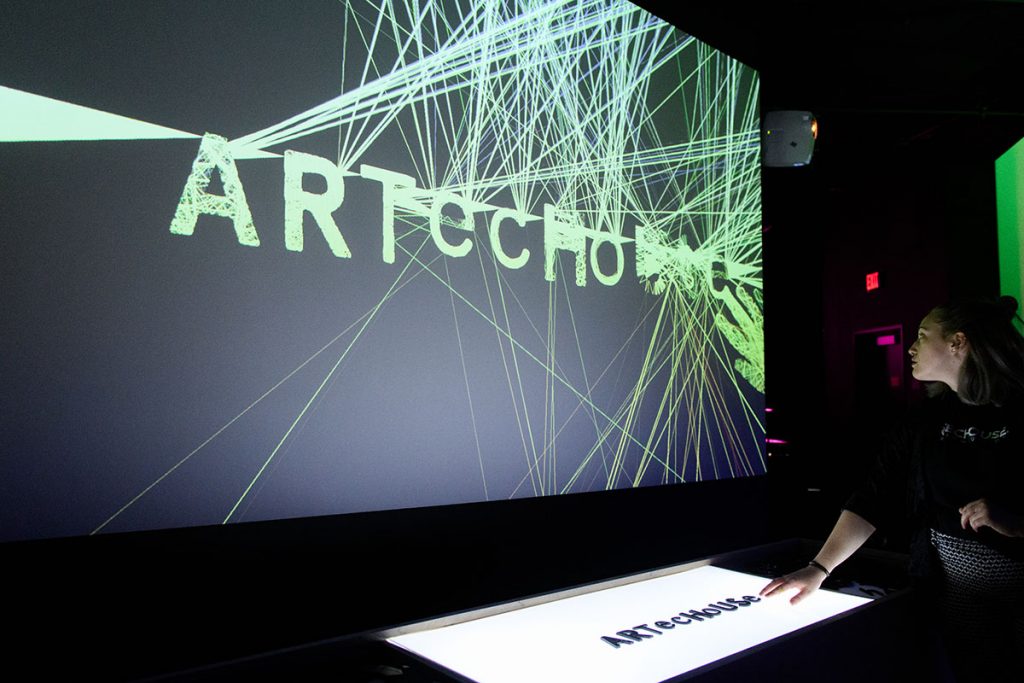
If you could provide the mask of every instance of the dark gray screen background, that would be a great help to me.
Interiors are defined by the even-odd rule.
[[[508,253],[530,248],[530,262],[520,270],[493,267],[483,218],[478,219],[473,251],[466,258],[444,258],[424,231],[400,241],[410,251],[420,246],[431,273],[415,268],[398,278],[409,257],[400,248],[395,265],[381,262],[381,185],[364,178],[348,178],[344,205],[334,214],[354,257],[334,258],[307,215],[304,252],[285,250],[281,159],[236,162],[262,245],[240,246],[228,220],[204,215],[190,238],[168,230],[200,141],[196,140],[0,143],[0,540],[88,534],[145,490],[104,532],[221,523],[255,480],[231,521],[321,515],[605,489],[609,457],[595,457],[576,481],[569,479],[607,424],[533,358],[553,362],[561,378],[579,388],[591,383],[590,403],[612,413],[628,393],[642,365],[660,301],[637,282],[632,244],[625,247],[625,273],[617,285],[576,287],[570,255],[563,254],[554,286],[543,279],[543,223],[502,232]],[[0,85],[200,134],[207,130],[231,139],[281,120],[335,96],[339,90],[342,10],[337,3],[14,3],[0,8]],[[678,480],[656,467],[634,478],[640,450],[626,447],[619,487],[763,473],[763,430],[742,416],[738,437],[701,437],[701,474],[695,458],[677,466]],[[413,175],[403,141],[393,132],[381,138],[360,162]],[[763,395],[741,381],[710,410],[747,414],[763,408]],[[670,368],[654,373],[650,397],[637,405],[636,439],[647,439]],[[517,348],[472,308],[491,311],[499,281],[507,296],[508,326]],[[337,153],[336,129],[282,146],[330,158]],[[332,374],[364,318],[397,280],[399,290],[384,303]],[[698,373],[721,373],[720,385],[733,386],[719,359],[707,358]],[[740,451],[762,455],[753,470],[738,461]],[[514,349],[518,381],[508,382]],[[670,445],[659,437],[657,449],[666,456]],[[492,203],[512,207],[508,193]]]

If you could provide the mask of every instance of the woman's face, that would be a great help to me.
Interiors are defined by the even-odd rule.
[[[961,333],[957,333],[948,338],[944,338],[940,325],[931,313],[920,323],[917,339],[911,346],[908,352],[912,360],[912,376],[920,381],[942,381],[956,391],[961,366],[966,355],[966,341]]]

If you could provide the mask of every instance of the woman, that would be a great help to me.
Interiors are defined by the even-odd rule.
[[[794,589],[790,602],[795,605],[817,590],[829,573],[855,552],[878,527],[892,527],[910,518],[916,529],[911,546],[911,571],[933,595],[948,652],[959,680],[1024,681],[1020,653],[1024,651],[1024,337],[1012,326],[1018,303],[1011,296],[995,300],[964,300],[935,308],[921,322],[916,342],[909,348],[914,378],[929,383],[930,400],[889,439],[865,485],[851,496],[823,547],[808,566],[771,581],[760,593],[772,597]]]

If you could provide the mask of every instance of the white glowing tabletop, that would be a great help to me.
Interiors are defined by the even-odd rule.
[[[706,565],[676,572],[527,605],[514,603],[487,610],[484,615],[413,624],[385,635],[388,642],[479,683],[535,683],[572,681],[658,683],[865,604],[871,599],[821,590],[796,606],[789,605],[788,596],[757,599],[758,591],[768,582],[765,578]]]

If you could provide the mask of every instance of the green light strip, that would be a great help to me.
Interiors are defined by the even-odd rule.
[[[1000,293],[1013,296],[1020,302],[1024,302],[1024,242],[1024,140],[1021,140],[995,161],[998,233],[997,240],[999,257]]]
[[[68,141],[75,140],[132,140],[155,139],[195,138],[197,135],[62,101],[6,87],[0,85],[0,142]]]

